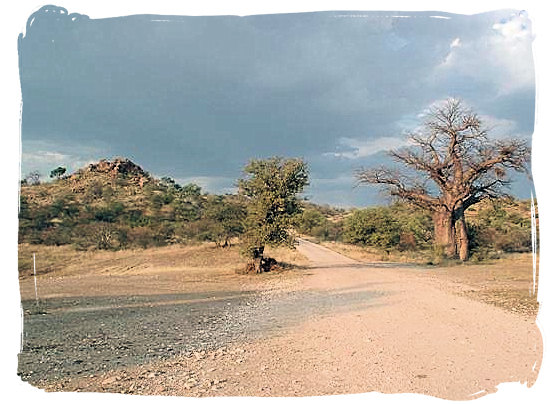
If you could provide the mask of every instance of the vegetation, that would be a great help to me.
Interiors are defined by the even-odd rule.
[[[416,261],[427,263],[442,263],[446,258],[444,252],[434,244],[433,222],[431,212],[406,203],[397,202],[388,206],[342,211],[339,215],[327,216],[321,215],[314,205],[309,204],[305,210],[298,228],[301,233],[321,241],[335,241],[363,247],[375,259],[390,259]],[[471,260],[476,261],[499,258],[508,253],[518,253],[531,251],[531,220],[530,201],[520,201],[512,199],[506,199],[495,201],[484,201],[467,211],[468,232],[470,243]],[[333,237],[326,237],[321,230],[327,224],[333,231]]]
[[[468,226],[465,219],[468,208],[486,199],[495,199],[506,196],[505,189],[509,183],[508,170],[527,171],[530,152],[526,142],[517,139],[493,141],[487,137],[487,132],[478,116],[471,111],[463,107],[459,100],[449,99],[443,105],[434,107],[429,113],[422,129],[410,135],[409,139],[413,146],[390,152],[390,156],[406,167],[408,171],[383,168],[359,171],[357,175],[359,181],[367,184],[384,184],[392,195],[431,212],[434,226],[434,244],[440,247],[447,257],[453,258],[457,255],[463,260],[468,260],[470,251]]]
[[[422,209],[412,203],[398,202],[388,206],[359,209],[341,209],[300,200],[298,195],[308,183],[307,165],[300,159],[271,158],[251,161],[245,168],[245,176],[239,180],[239,195],[213,195],[205,193],[195,184],[181,185],[169,177],[156,179],[128,160],[100,161],[69,175],[53,170],[55,181],[40,184],[38,173],[22,183],[19,220],[19,240],[21,244],[71,245],[78,250],[114,250],[157,247],[174,244],[193,244],[208,241],[221,248],[239,242],[248,261],[248,269],[257,271],[269,270],[274,261],[264,257],[266,246],[294,248],[296,232],[323,241],[338,241],[368,249],[389,260],[399,254],[410,260],[438,263],[445,259],[444,251],[437,246],[437,235],[434,231],[433,211]],[[496,258],[506,253],[525,252],[531,250],[531,219],[530,202],[507,199],[492,200],[488,198],[465,211],[470,255],[475,262]]]
[[[56,168],[50,172],[50,178],[60,179],[66,172],[66,168],[61,166]]]
[[[367,246],[378,247],[387,251],[397,248],[401,250],[415,250],[428,248],[432,240],[431,219],[427,212],[415,210],[409,206],[400,204],[395,204],[389,207],[376,207],[359,210],[355,210],[351,215],[347,217],[344,223],[343,240],[352,244],[361,244]]]
[[[346,210],[331,207],[326,205],[322,206],[307,202],[303,202],[304,207],[303,211],[297,219],[297,230],[302,234],[311,236],[321,241],[334,241],[342,239],[343,227],[343,220]]]
[[[156,179],[128,160],[117,159],[112,162],[102,161],[50,183],[36,184],[22,183],[19,220],[20,227],[19,238],[22,243],[61,245],[72,244],[83,250],[93,248],[107,250],[139,247],[143,248],[196,241],[213,241],[222,245],[229,245],[231,239],[243,231],[241,222],[245,208],[235,200],[235,196],[217,196],[204,194],[196,184],[179,185],[171,178]]]
[[[239,193],[247,200],[247,213],[245,222],[244,245],[244,253],[249,259],[249,269],[261,272],[271,266],[273,262],[264,259],[264,252],[265,246],[285,246],[293,249],[295,242],[294,236],[290,231],[295,224],[298,216],[301,212],[301,207],[297,196],[308,183],[308,170],[306,164],[300,159],[285,159],[278,157],[261,160],[251,160],[244,170],[246,176],[239,181]]]

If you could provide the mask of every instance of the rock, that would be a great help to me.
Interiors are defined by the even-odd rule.
[[[102,385],[112,384],[113,383],[118,380],[117,379],[116,376],[113,376],[106,379],[101,382]]]
[[[186,382],[185,384],[184,382],[183,388],[186,390],[188,390],[196,386],[196,385],[197,384],[193,383]]]

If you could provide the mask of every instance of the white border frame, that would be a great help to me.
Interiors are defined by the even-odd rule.
[[[548,166],[545,153],[550,143],[548,139],[548,115],[544,113],[548,108],[548,73],[550,69],[546,52],[550,48],[546,7],[541,0],[508,1],[500,0],[446,2],[425,0],[412,2],[403,0],[368,1],[337,0],[263,2],[257,1],[211,1],[194,2],[159,0],[142,1],[66,0],[53,1],[13,0],[14,4],[4,7],[4,20],[1,27],[3,81],[2,90],[2,122],[4,149],[4,158],[0,159],[2,173],[6,174],[1,212],[2,216],[1,249],[4,261],[0,294],[3,305],[4,330],[1,341],[2,359],[0,379],[4,387],[3,396],[8,398],[38,400],[42,403],[72,403],[75,399],[83,403],[93,403],[99,399],[106,402],[178,402],[189,403],[197,399],[177,397],[151,397],[85,393],[46,393],[25,383],[16,375],[17,357],[21,344],[20,333],[22,325],[17,273],[17,219],[20,147],[19,143],[21,95],[19,81],[17,45],[17,35],[24,31],[28,17],[42,6],[52,3],[65,8],[70,12],[82,13],[94,18],[112,17],[135,14],[186,15],[245,15],[334,10],[372,11],[376,10],[435,11],[463,14],[472,14],[500,9],[526,9],[533,23],[535,37],[534,46],[537,86],[536,124],[533,139],[533,160],[532,165],[540,215],[541,241],[539,287],[539,301],[543,302],[548,294],[548,246],[550,220],[545,216],[550,214],[548,190],[544,177]],[[548,360],[544,357],[537,382],[529,389],[518,383],[501,384],[498,392],[479,398],[474,402],[487,403],[520,402],[543,403],[549,395],[547,386],[550,380]],[[378,393],[367,393],[351,396],[329,396],[314,398],[205,398],[201,402],[220,401],[230,403],[264,401],[292,401],[311,402],[320,400],[331,403],[338,402],[344,397],[346,402],[357,403],[369,400],[385,403],[418,403],[447,401],[431,397],[409,394],[385,395]],[[545,328],[549,324],[547,307],[541,303],[538,322],[545,343],[549,342],[545,335]]]

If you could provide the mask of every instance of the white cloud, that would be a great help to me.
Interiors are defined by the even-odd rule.
[[[24,164],[61,164],[69,160],[70,156],[68,155],[57,152],[39,150],[41,151],[37,151],[28,153],[22,153],[22,160]]]
[[[530,21],[525,13],[516,13],[494,24],[486,34],[474,39],[456,38],[449,44],[449,51],[442,63],[437,66],[435,73],[446,77],[458,74],[471,77],[476,80],[482,80],[491,82],[497,86],[500,94],[507,94],[534,87],[535,82],[532,52],[532,35]]]
[[[518,132],[518,123],[514,120],[502,118],[498,118],[494,116],[490,115],[478,115],[488,133],[488,137],[495,139],[521,138],[530,139],[532,135],[529,133],[524,133]]]
[[[503,37],[509,39],[521,40],[526,39],[531,40],[532,35],[530,28],[530,23],[525,12],[521,12],[517,15],[513,15],[506,20],[496,23],[491,27]]]
[[[450,46],[451,49],[456,47],[460,47],[461,46],[461,42],[460,37],[459,39],[458,37],[454,39]]]
[[[370,156],[382,151],[386,151],[403,146],[407,143],[407,139],[400,137],[383,137],[375,139],[364,140],[360,139],[343,137],[339,141],[340,144],[351,150],[348,150],[340,152],[332,152],[326,153],[323,155],[351,159],[356,159]]]
[[[214,193],[234,193],[237,191],[236,182],[235,178],[226,177],[220,176],[191,176],[193,177],[175,178],[176,182],[182,185],[193,183],[201,187],[204,191]]]
[[[73,172],[80,168],[84,167],[93,162],[106,157],[105,153],[99,149],[83,145],[61,145],[49,142],[38,140],[29,140],[22,143],[23,149],[21,156],[21,171],[23,175],[32,171],[39,171],[44,177],[53,169],[60,166],[66,167],[69,173]]]
[[[488,132],[488,136],[493,139],[518,138],[530,137],[531,135],[518,132],[518,124],[515,120],[497,117],[493,115],[481,114],[477,114],[483,126]],[[432,102],[417,115],[418,121],[424,121],[432,109],[442,107],[449,99],[439,99]],[[468,109],[472,107],[465,102],[461,101],[463,107]],[[414,132],[420,128],[420,126],[413,128],[411,125],[408,129]]]

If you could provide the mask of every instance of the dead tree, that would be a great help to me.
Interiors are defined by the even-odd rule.
[[[464,212],[471,206],[485,199],[509,196],[505,191],[510,183],[509,170],[527,172],[530,159],[530,149],[525,141],[516,139],[504,140],[490,140],[487,136],[487,130],[477,115],[462,105],[460,100],[449,99],[441,105],[431,108],[421,128],[416,132],[409,135],[411,146],[389,152],[390,156],[398,163],[404,166],[404,170],[381,167],[377,169],[362,169],[355,173],[360,184],[384,184],[391,195],[432,212],[434,225],[434,243],[442,247],[447,257],[454,257],[458,254],[460,259],[467,260],[469,255],[469,242]]]

